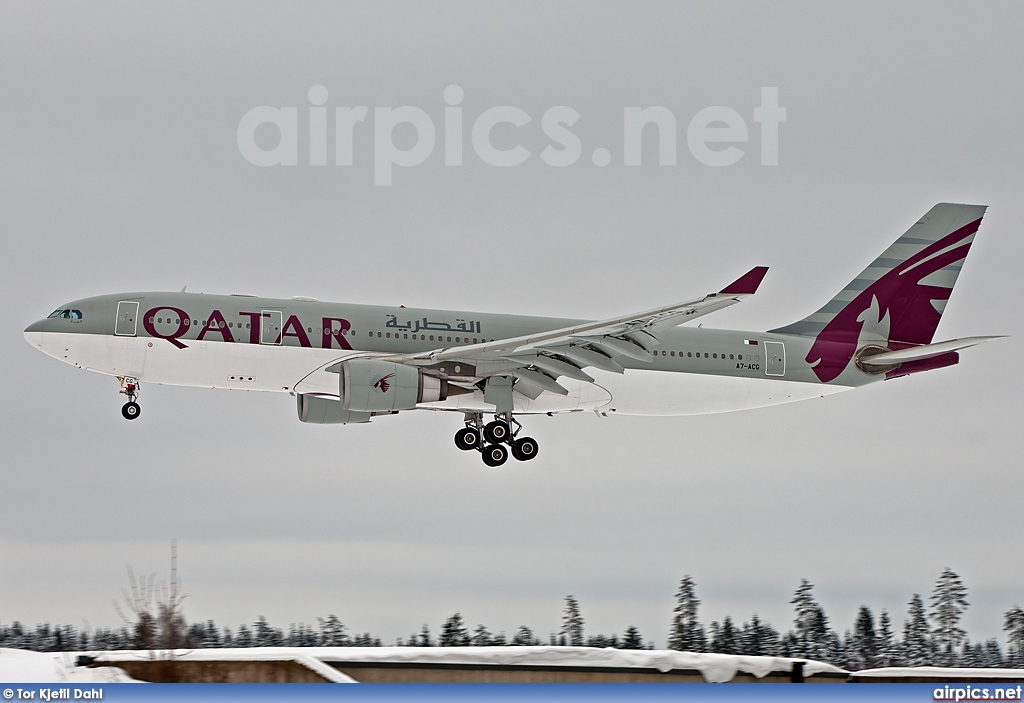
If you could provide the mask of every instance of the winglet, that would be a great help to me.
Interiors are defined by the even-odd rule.
[[[768,267],[762,266],[758,266],[753,268],[738,279],[725,287],[719,293],[719,295],[750,295],[754,294],[768,271]]]

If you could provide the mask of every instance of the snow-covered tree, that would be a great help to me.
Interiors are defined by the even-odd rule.
[[[337,647],[348,646],[350,642],[346,627],[337,615],[333,614],[329,614],[326,618],[318,618],[319,627],[318,646]]]
[[[989,638],[985,643],[981,653],[982,665],[987,668],[998,668],[1007,666],[1006,660],[1003,654],[998,641],[993,638]]]
[[[643,638],[638,629],[634,626],[630,626],[625,631],[622,638],[621,648],[637,650],[644,649],[644,645]]]
[[[584,630],[583,632],[584,621],[580,612],[579,603],[571,594],[565,597],[565,607],[563,611],[563,622],[560,634],[565,636],[569,646],[584,646]]]
[[[241,624],[238,629],[237,635],[234,643],[236,647],[245,648],[254,646],[253,634],[246,624]]]
[[[853,634],[853,642],[857,658],[860,663],[860,668],[872,668],[877,666],[879,648],[873,616],[868,606],[862,605],[859,610],[856,619]]]
[[[439,646],[469,646],[470,640],[469,634],[464,624],[461,614],[457,612],[446,620],[443,626],[439,641]]]
[[[614,634],[609,636],[601,634],[588,636],[585,646],[599,648],[621,648],[621,644],[617,635]]]
[[[218,648],[224,645],[221,634],[214,621],[210,618],[205,625],[201,625],[201,635],[199,639],[199,646],[203,648]]]
[[[813,586],[807,579],[802,579],[799,586],[790,602],[794,607],[795,614],[794,625],[795,644],[798,649],[794,654],[798,656],[809,656],[812,649],[812,630],[820,607],[812,594]]]
[[[721,623],[713,622],[710,627],[711,637],[709,648],[711,652],[726,654],[739,654],[739,639],[737,630],[730,616],[726,616]]]
[[[479,624],[474,631],[470,641],[473,646],[489,646],[495,644],[494,637],[483,624]]]
[[[932,646],[929,626],[923,602],[920,595],[915,593],[908,605],[908,614],[904,626],[902,647],[903,653],[902,657],[906,665],[913,667],[930,665],[932,661]]]
[[[795,613],[793,637],[788,641],[789,656],[801,656],[827,662],[835,661],[841,647],[841,643],[837,635],[830,629],[828,619],[823,609],[817,602],[812,593],[813,585],[807,579],[801,579],[801,583],[790,602],[794,607]]]
[[[956,660],[956,649],[966,636],[966,631],[959,627],[960,619],[970,603],[966,600],[967,590],[961,580],[960,576],[947,567],[943,571],[936,583],[931,598],[931,618],[934,625],[933,632],[939,652],[940,664],[951,667]]]
[[[878,634],[878,642],[879,654],[878,665],[881,667],[887,667],[896,666],[900,664],[899,646],[895,639],[892,628],[891,619],[886,609],[882,609],[879,617]]]
[[[268,622],[265,616],[261,615],[253,626],[253,632],[254,646],[259,647],[282,646],[284,639],[283,633],[280,629],[272,627]]]
[[[417,639],[417,645],[423,647],[430,647],[434,645],[428,625],[425,622]]]
[[[777,656],[781,654],[780,636],[778,632],[770,625],[760,620],[759,616],[755,611],[749,623],[744,623],[739,637],[740,641],[739,652],[746,655],[757,656]]]
[[[531,629],[525,625],[522,625],[517,631],[510,644],[514,646],[531,646],[540,644]]]
[[[687,574],[680,582],[676,595],[676,602],[673,613],[668,642],[668,648],[681,651],[702,652],[706,650],[706,642],[704,629],[699,622],[697,615],[700,602],[695,593],[695,581]]]
[[[1006,658],[1010,666],[1014,668],[1024,668],[1024,609],[1016,605],[1004,614],[1004,630],[1007,634],[1008,649]]]

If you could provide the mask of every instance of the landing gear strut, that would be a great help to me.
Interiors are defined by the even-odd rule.
[[[139,384],[137,379],[133,377],[118,377],[121,385],[120,393],[126,395],[128,402],[123,405],[121,412],[123,417],[128,420],[134,420],[140,415],[141,411],[140,405],[136,402],[139,392]]]
[[[527,461],[533,459],[538,453],[538,442],[530,437],[517,437],[522,430],[522,425],[513,418],[511,413],[496,413],[493,421],[484,425],[481,414],[467,414],[465,427],[455,434],[455,442],[459,449],[466,450],[476,449],[480,451],[485,464],[492,467],[500,466],[507,461],[510,451],[513,458],[519,461]],[[508,445],[510,449],[506,449],[504,445]]]

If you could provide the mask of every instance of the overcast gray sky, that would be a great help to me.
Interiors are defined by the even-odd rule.
[[[110,602],[126,583],[124,564],[166,576],[170,539],[178,538],[188,617],[236,627],[263,614],[280,627],[334,612],[352,628],[394,640],[456,612],[497,632],[528,624],[544,637],[558,628],[563,596],[578,596],[589,633],[620,632],[631,624],[663,646],[679,577],[695,577],[704,621],[759,613],[782,630],[792,623],[789,600],[801,577],[810,578],[836,629],[850,628],[858,605],[889,609],[900,628],[910,594],[929,591],[945,565],[964,576],[972,605],[964,621],[973,639],[1001,636],[1002,612],[1024,600],[1021,530],[1021,301],[1023,152],[1021,3],[325,3],[5,3],[0,10],[0,288],[5,309],[0,342],[6,401],[0,407],[0,621],[118,624]],[[830,298],[934,203],[947,200],[991,205],[939,329],[939,338],[1004,333],[1015,337],[963,352],[960,365],[806,403],[722,416],[600,419],[592,415],[524,419],[542,447],[537,461],[489,469],[452,445],[458,416],[415,412],[346,428],[299,424],[290,396],[143,386],[141,420],[130,424],[120,418],[116,380],[62,365],[25,344],[21,330],[68,299],[128,290],[188,290],[575,317],[607,317],[704,294],[756,264],[773,267],[756,298],[702,320],[706,326],[764,330],[804,317]],[[421,166],[395,169],[393,186],[374,186],[373,107],[424,109],[438,128],[438,146]],[[316,84],[328,89],[327,107],[369,106],[370,118],[355,129],[353,166],[308,166],[307,91]],[[299,108],[299,165],[259,168],[242,157],[235,136],[243,114],[260,105]],[[751,133],[739,163],[719,169],[701,164],[686,147],[687,123],[707,106],[726,106],[741,114]],[[642,167],[623,166],[623,109],[653,105],[669,108],[678,120],[678,163],[659,167],[654,136],[645,134]],[[468,129],[483,111],[502,104],[521,108],[533,122],[495,128],[495,145],[530,149],[527,163],[507,169],[486,165],[472,153]],[[565,169],[543,164],[541,115],[553,105],[574,108],[583,156]],[[755,113],[762,87],[777,87],[788,118],[779,130],[779,166],[762,166]],[[443,166],[444,88],[464,89],[465,165]],[[609,167],[595,167],[590,154],[600,146],[612,152]],[[396,143],[411,146],[413,130],[398,129]]]

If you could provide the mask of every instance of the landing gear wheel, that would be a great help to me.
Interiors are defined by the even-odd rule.
[[[455,435],[455,443],[458,448],[465,451],[477,448],[481,443],[480,433],[476,428],[468,426],[459,430]]]
[[[122,408],[122,414],[125,419],[129,420],[133,420],[139,417],[141,409],[138,403],[132,401],[125,404]]]
[[[508,452],[501,444],[492,444],[485,447],[482,451],[482,459],[487,466],[493,467],[502,466],[507,460],[508,456]]]
[[[514,441],[511,452],[514,458],[520,461],[527,461],[536,457],[538,450],[538,445],[536,440],[530,437],[524,437]]]
[[[507,441],[510,435],[510,429],[508,423],[499,420],[495,420],[484,426],[484,437],[489,443],[496,444],[500,444]]]

